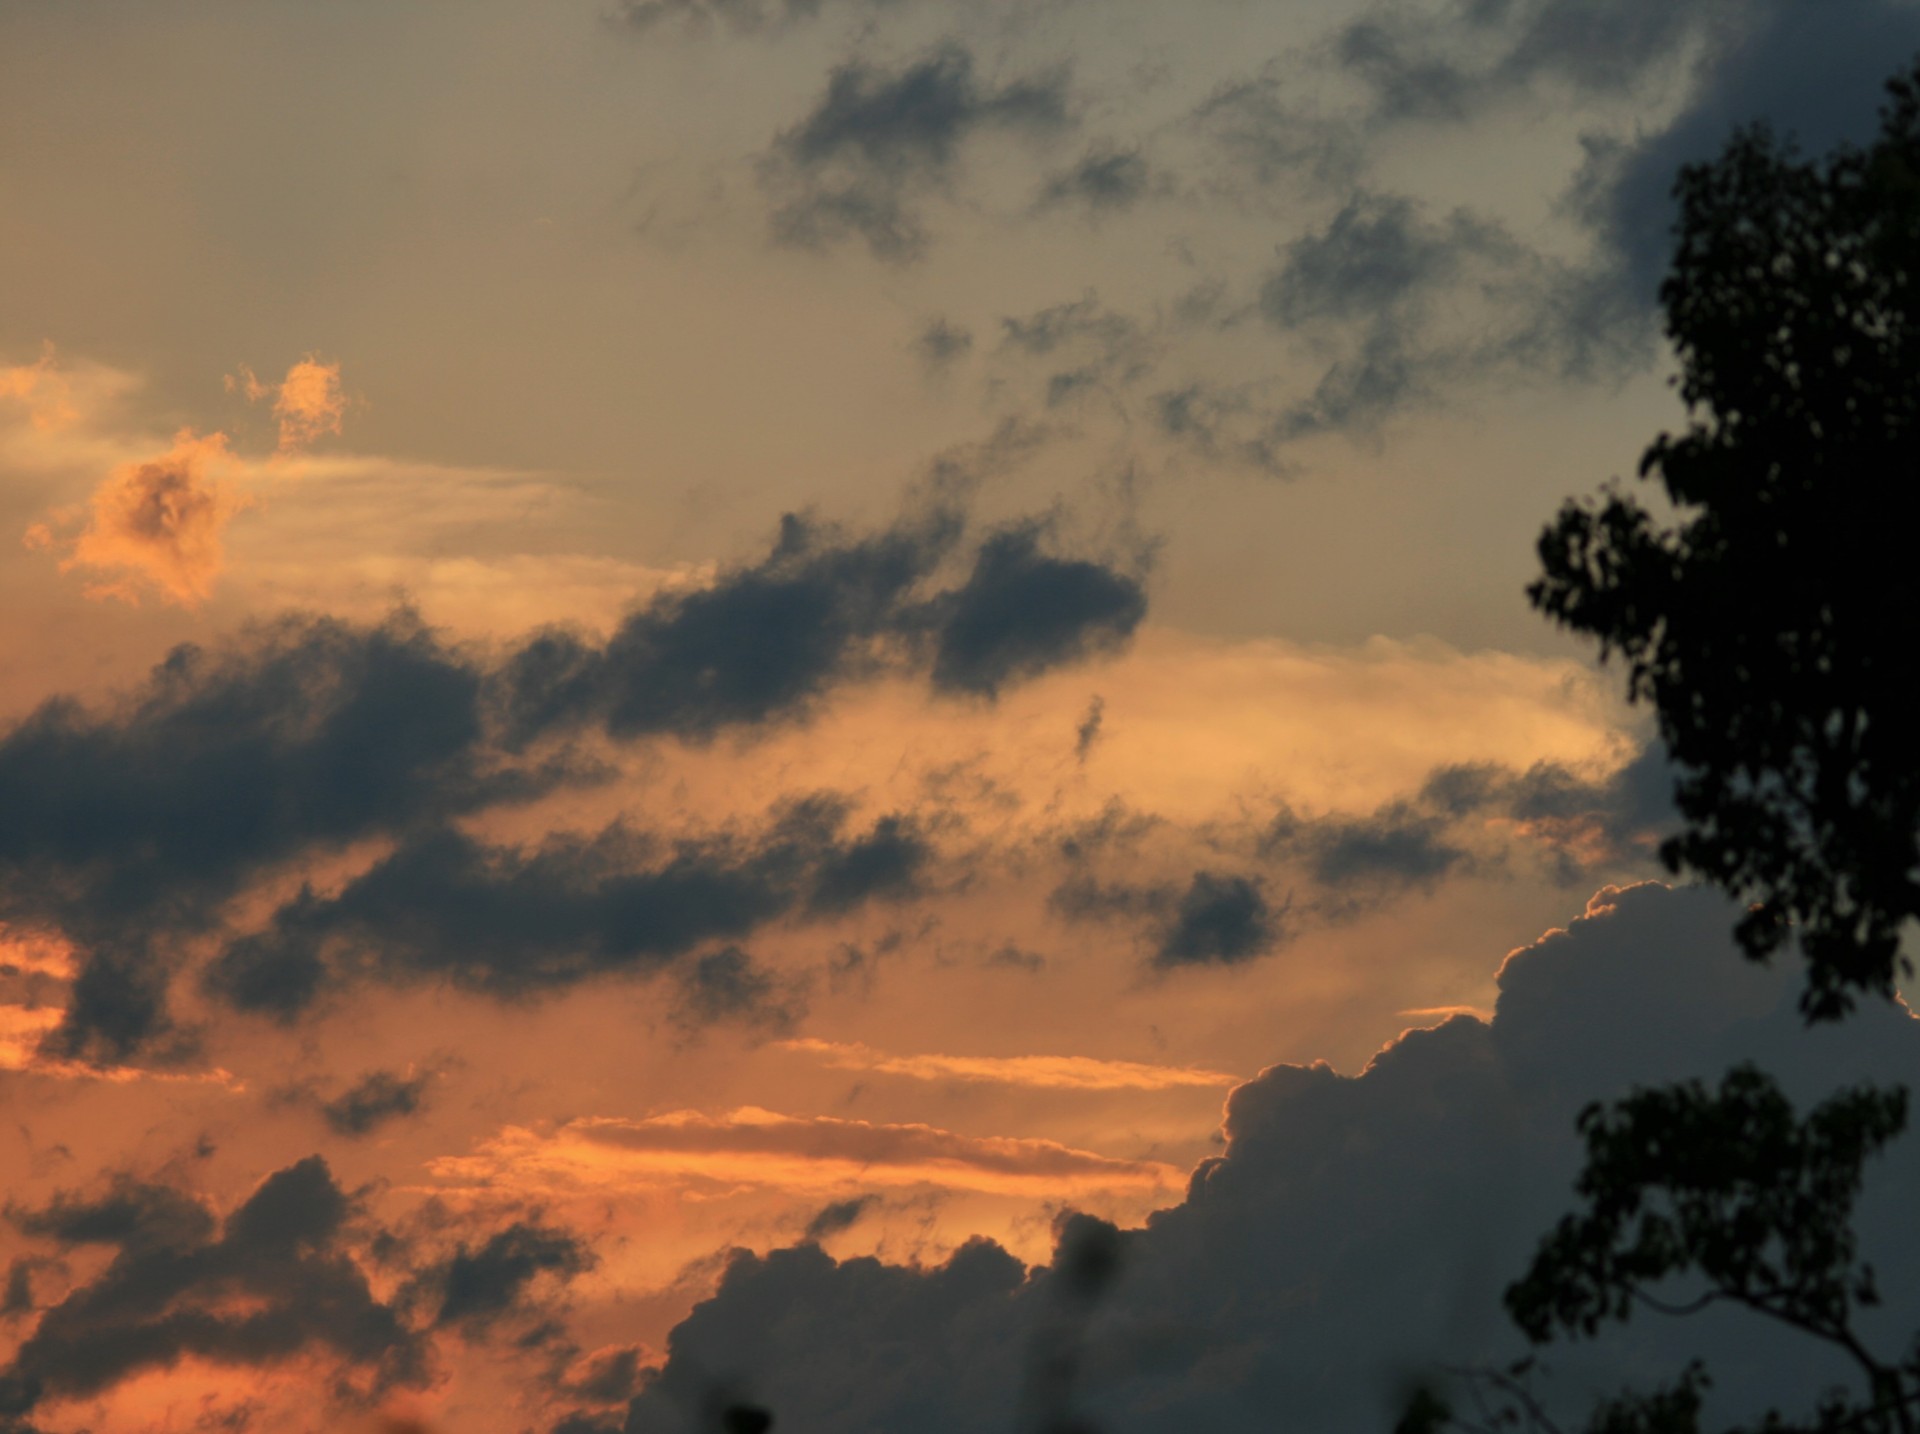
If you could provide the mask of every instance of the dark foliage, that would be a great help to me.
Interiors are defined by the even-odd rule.
[[[1891,519],[1897,493],[1920,472],[1920,67],[1893,82],[1877,140],[1810,162],[1761,127],[1742,132],[1718,160],[1682,171],[1677,253],[1661,294],[1691,418],[1685,433],[1659,437],[1642,458],[1642,477],[1658,476],[1673,510],[1670,517],[1622,491],[1565,507],[1539,543],[1545,574],[1529,591],[1537,608],[1626,660],[1632,697],[1651,701],[1679,777],[1676,800],[1688,825],[1662,848],[1671,869],[1696,874],[1755,904],[1737,932],[1748,953],[1763,957],[1797,935],[1810,963],[1804,1011],[1815,1020],[1844,1014],[1856,993],[1890,994],[1899,971],[1898,927],[1920,913],[1920,766],[1913,761],[1911,714],[1920,702],[1920,668],[1913,663],[1920,585],[1904,525]]]

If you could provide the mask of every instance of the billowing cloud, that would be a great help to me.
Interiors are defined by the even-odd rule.
[[[227,376],[226,387],[253,402],[272,396],[271,410],[278,424],[278,453],[283,456],[303,450],[327,434],[340,434],[348,404],[340,383],[340,365],[309,355],[293,364],[279,385],[264,383],[244,364],[236,375]]]
[[[1056,1199],[1087,1198],[1101,1191],[1148,1191],[1179,1183],[1175,1169],[1153,1160],[1124,1160],[1041,1139],[967,1135],[924,1124],[871,1122],[826,1116],[791,1116],[748,1106],[719,1116],[686,1109],[639,1120],[602,1117],[577,1118],[546,1134],[516,1127],[503,1130],[472,1155],[433,1161],[433,1171],[445,1181],[479,1181],[532,1194],[583,1188],[635,1187],[636,1183],[693,1181],[764,1185],[800,1193],[916,1186]]]
[[[209,597],[225,564],[224,534],[229,521],[251,501],[222,475],[234,462],[223,433],[200,436],[182,429],[165,455],[118,467],[95,491],[82,515],[62,515],[28,529],[28,546],[62,549],[61,571],[79,569],[97,575],[86,589],[90,597],[118,599],[135,605],[148,594],[187,608],[197,606]]]
[[[783,1048],[815,1057],[830,1067],[925,1081],[989,1083],[1050,1090],[1112,1091],[1121,1090],[1155,1091],[1191,1087],[1222,1087],[1234,1084],[1239,1078],[1216,1071],[1077,1056],[1025,1056],[1003,1057],[963,1056],[929,1053],[905,1055],[886,1053],[860,1044],[804,1038],[782,1042]]]
[[[1402,1036],[1354,1078],[1321,1066],[1276,1066],[1231,1094],[1225,1155],[1200,1164],[1181,1203],[1114,1237],[1118,1276],[1093,1306],[1071,1387],[1057,1393],[1094,1426],[1149,1431],[1265,1426],[1278,1408],[1313,1428],[1390,1424],[1397,1400],[1438,1366],[1503,1363],[1521,1350],[1498,1299],[1538,1239],[1571,1201],[1575,1113],[1588,1099],[1623,1094],[1630,1084],[1720,1073],[1738,1059],[1760,1059],[1802,1101],[1861,1078],[1910,1082],[1920,1073],[1920,1028],[1903,1009],[1865,1012],[1843,1032],[1802,1030],[1790,977],[1742,962],[1728,936],[1734,912],[1716,894],[1651,886],[1602,892],[1582,918],[1508,958],[1492,1023],[1463,1016]],[[1020,1417],[1031,1363],[1056,1335],[1070,1260],[1029,1275],[993,1247],[976,1246],[929,1270],[832,1259],[813,1246],[735,1257],[715,1296],[673,1332],[668,1364],[631,1405],[628,1430],[677,1431],[695,1381],[737,1378],[788,1427],[862,1434],[909,1425],[932,1434],[1006,1424]],[[1558,1350],[1540,1393],[1563,1414],[1637,1370],[1671,1369],[1697,1348],[1717,1373],[1713,1421],[1748,1416],[1770,1401],[1797,1408],[1828,1376],[1800,1341],[1733,1316],[1650,1327],[1651,1316],[1593,1345]],[[1860,1232],[1891,1307],[1873,1328],[1896,1338],[1919,1316],[1920,1258],[1904,1227],[1920,1186],[1920,1153],[1904,1147],[1870,1170]],[[838,1357],[847,1348],[886,1353],[870,1366]]]
[[[1033,135],[1049,135],[1068,126],[1067,80],[1061,71],[985,85],[976,77],[973,53],[951,42],[893,71],[855,59],[835,69],[821,98],[807,115],[776,138],[763,164],[763,177],[779,200],[772,216],[775,238],[786,244],[817,247],[852,235],[864,239],[874,256],[898,262],[920,256],[930,239],[916,206],[923,197],[949,189],[957,173],[962,149],[976,133],[996,130]]]
[[[272,409],[279,426],[279,451],[284,454],[308,447],[323,435],[341,433],[346,401],[340,386],[340,367],[338,363],[324,363],[310,356],[293,364],[277,390]]]

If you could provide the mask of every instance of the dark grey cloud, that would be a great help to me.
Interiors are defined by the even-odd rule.
[[[1714,158],[1739,127],[1761,122],[1815,154],[1842,142],[1863,142],[1873,135],[1886,80],[1920,49],[1920,9],[1902,0],[1854,0],[1840,13],[1816,0],[1766,0],[1739,7],[1698,70],[1694,94],[1663,130],[1629,139],[1590,141],[1590,161],[1577,182],[1571,200],[1611,252],[1612,268],[1595,279],[1589,306],[1623,308],[1649,317],[1672,252],[1675,209],[1672,188],[1680,166]]]
[[[1105,706],[1104,699],[1096,693],[1090,700],[1084,715],[1076,727],[1074,749],[1076,760],[1084,763],[1103,733]]]
[[[206,927],[223,902],[278,861],[378,833],[402,831],[549,788],[565,774],[558,768],[503,769],[488,761],[483,674],[408,614],[368,628],[325,619],[293,618],[249,631],[219,650],[179,647],[138,687],[115,703],[90,709],[63,698],[47,702],[0,738],[0,917],[62,930],[86,955],[51,1047],[63,1055],[120,1058],[167,1025],[163,998],[171,963],[158,938]]]
[[[105,1269],[47,1309],[0,1376],[0,1417],[25,1415],[44,1401],[88,1397],[144,1370],[168,1367],[186,1355],[242,1368],[321,1354],[374,1389],[424,1379],[421,1336],[405,1327],[397,1308],[376,1298],[351,1251],[352,1202],[317,1155],[275,1172],[221,1222],[197,1201],[169,1187],[122,1178],[99,1197],[61,1196],[45,1208],[7,1211],[22,1234],[62,1249],[105,1245],[115,1251]]]
[[[827,798],[790,803],[759,833],[660,842],[621,824],[591,836],[556,836],[529,850],[493,847],[447,828],[413,838],[329,897],[305,891],[276,912],[266,930],[232,941],[206,971],[207,987],[236,1008],[291,1020],[329,989],[360,978],[404,984],[437,979],[502,999],[526,998],[612,973],[652,973],[710,943],[731,943],[784,916],[845,909],[859,900],[908,894],[929,853],[922,836],[904,819],[886,817],[866,832],[848,835],[844,806]]]
[[[937,690],[991,697],[1011,683],[1122,646],[1146,614],[1146,595],[1139,580],[1097,562],[1053,557],[1041,551],[1042,528],[1032,525],[1001,530],[984,541],[967,582],[932,606],[937,629],[931,677]]]
[[[1063,835],[1056,853],[1064,868],[1049,898],[1049,910],[1062,921],[1130,926],[1159,969],[1199,965],[1234,965],[1276,952],[1302,930],[1348,922],[1458,877],[1506,880],[1521,872],[1571,885],[1652,874],[1658,841],[1678,820],[1672,801],[1674,773],[1659,748],[1650,748],[1606,777],[1595,777],[1549,762],[1518,770],[1490,763],[1441,766],[1416,790],[1365,812],[1304,817],[1284,805],[1260,828],[1173,830],[1116,809]],[[1165,842],[1196,841],[1240,870],[1202,868],[1179,881],[1168,880]]]
[[[963,521],[952,511],[935,511],[873,536],[848,539],[799,516],[787,515],[767,557],[724,573],[712,586],[692,592],[665,594],[630,614],[603,645],[564,631],[547,632],[521,647],[506,663],[499,682],[510,735],[517,742],[591,722],[622,738],[665,733],[700,740],[733,726],[756,724],[806,709],[838,681],[881,669],[887,642],[899,640],[915,606],[916,590],[959,543]]]
[[[440,1326],[458,1325],[479,1329],[519,1306],[531,1285],[543,1275],[563,1284],[592,1267],[595,1259],[586,1245],[566,1230],[523,1221],[512,1224],[473,1249],[462,1246],[431,1278],[439,1286],[440,1298],[434,1322]]]
[[[675,1016],[683,1025],[698,1028],[727,1023],[781,1032],[792,1027],[804,1010],[804,994],[792,983],[763,968],[749,953],[731,946],[690,961],[681,972]]]
[[[1074,165],[1049,177],[1040,192],[1041,207],[1075,206],[1094,214],[1128,211],[1154,188],[1154,175],[1147,161],[1137,150],[1100,146],[1089,150]]]
[[[1246,876],[1201,870],[1192,876],[1154,953],[1154,963],[1162,968],[1202,965],[1237,965],[1270,952],[1282,942],[1284,909],[1275,910],[1258,880]]]
[[[1599,310],[1581,303],[1586,276],[1527,248],[1497,224],[1461,209],[1437,215],[1411,198],[1362,190],[1350,197],[1325,225],[1290,242],[1260,287],[1256,310],[1274,327],[1335,353],[1310,394],[1270,415],[1254,441],[1272,448],[1318,432],[1370,432],[1403,410],[1429,404],[1458,385],[1502,374],[1589,372],[1608,362],[1625,362],[1633,337],[1592,327]],[[1174,397],[1160,415],[1169,432],[1186,429],[1217,445],[1218,429],[1196,397]]]
[[[805,117],[777,136],[763,162],[762,177],[777,200],[772,218],[774,235],[782,243],[811,247],[859,236],[877,258],[903,262],[922,254],[930,239],[917,207],[925,197],[951,189],[965,144],[975,135],[996,130],[1041,137],[1069,127],[1067,80],[1064,71],[1021,77],[996,85],[978,79],[972,53],[950,42],[894,70],[853,59],[832,71],[825,93]]]
[[[1596,872],[1648,865],[1658,837],[1678,819],[1672,805],[1673,774],[1659,748],[1650,748],[1604,780],[1594,780],[1553,762],[1518,771],[1489,763],[1437,768],[1414,795],[1388,802],[1364,816],[1332,815],[1308,821],[1283,808],[1260,838],[1261,854],[1286,864],[1313,883],[1301,915],[1341,920],[1434,885],[1450,875],[1496,871],[1521,850],[1543,855],[1551,873],[1566,884],[1592,880]],[[1499,823],[1512,835],[1489,848],[1484,837],[1489,820]]]
[[[1277,949],[1286,939],[1286,904],[1277,907],[1269,900],[1261,877],[1208,870],[1194,872],[1183,887],[1168,882],[1101,881],[1083,869],[1073,871],[1055,886],[1049,900],[1050,911],[1062,919],[1078,922],[1121,922],[1138,927],[1152,948],[1151,964],[1163,970],[1192,966],[1241,964]]]
[[[399,1119],[418,1113],[424,1105],[425,1093],[431,1078],[427,1073],[407,1077],[393,1071],[375,1070],[368,1073],[338,1096],[321,1104],[320,1110],[327,1123],[337,1134],[357,1138]]]
[[[878,1196],[866,1195],[830,1203],[818,1211],[809,1221],[805,1229],[804,1238],[816,1242],[851,1228],[879,1203]]]
[[[571,753],[569,739],[592,732],[627,741],[669,735],[696,742],[804,718],[834,686],[884,671],[925,672],[938,692],[992,696],[1004,685],[1115,647],[1136,626],[1146,598],[1137,576],[1042,551],[1042,529],[1027,524],[986,534],[966,569],[963,514],[937,503],[876,534],[851,536],[790,516],[766,556],[723,572],[709,588],[659,595],[633,610],[604,642],[563,631],[542,631],[498,657],[452,647],[405,612],[372,627],[301,617],[250,630],[216,648],[180,647],[124,698],[93,707],[55,699],[0,735],[0,919],[61,932],[84,957],[47,1048],[60,1056],[112,1061],[186,1045],[167,1008],[183,938],[210,933],[230,899],[277,866],[378,835],[397,842],[396,854],[354,887],[355,901],[406,910],[405,878],[433,881],[417,911],[455,915],[434,903],[456,887],[479,891],[482,867],[523,895],[562,868],[609,900],[611,834],[581,866],[554,850],[528,862],[479,852],[448,828],[453,819],[606,775]],[[360,921],[338,903],[302,897],[262,937],[227,950],[213,984],[241,1006],[290,1014],[311,1003],[324,974],[314,943]],[[909,890],[924,850],[898,821],[830,853],[803,895],[821,912]],[[630,884],[624,895],[659,915],[674,903],[657,889],[652,906]],[[691,948],[659,934],[637,940],[650,953]],[[573,929],[606,933],[609,924],[576,917]],[[618,963],[587,955],[581,970]]]
[[[1716,0],[1503,0],[1496,4],[1470,0],[1438,9],[1379,6],[1334,31],[1324,50],[1334,67],[1360,82],[1367,94],[1366,124],[1468,120],[1521,95],[1594,97],[1635,94],[1657,68],[1672,61],[1691,42],[1739,29],[1757,7]]]
[[[1090,1295],[1065,1227],[1054,1261],[1030,1273],[992,1247],[972,1246],[945,1266],[901,1269],[863,1258],[836,1263],[814,1244],[733,1258],[716,1291],[670,1336],[667,1362],[629,1407],[629,1434],[686,1429],[705,1381],[737,1378],[783,1427],[865,1434],[908,1428],[929,1434],[1021,1426],[1039,1377],[1072,1358],[1049,1403],[1090,1427],[1154,1434],[1273,1428],[1277,1410],[1304,1429],[1389,1428],[1409,1387],[1442,1365],[1497,1366],[1525,1352],[1499,1301],[1538,1239],[1571,1204],[1579,1108],[1645,1083],[1720,1074],[1735,1061],[1757,1058],[1803,1105],[1845,1083],[1920,1078],[1920,1029],[1904,1011],[1877,1007],[1843,1031],[1802,1029],[1792,974],[1753,968],[1731,945],[1729,905],[1712,892],[1645,887],[1600,893],[1586,915],[1507,959],[1492,1024],[1464,1017],[1401,1037],[1354,1077],[1323,1066],[1275,1066],[1230,1095],[1224,1154],[1197,1167],[1184,1200],[1133,1231],[1107,1231],[1106,1280]],[[1595,1391],[1670,1371],[1697,1349],[1718,1376],[1702,1427],[1725,1427],[1776,1401],[1794,1408],[1838,1374],[1808,1343],[1731,1312],[1671,1324],[1647,1314],[1599,1340],[1553,1351],[1553,1377],[1538,1386],[1564,1428],[1577,1425]],[[1899,1345],[1920,1315],[1920,1254],[1907,1229],[1920,1186],[1920,1149],[1907,1142],[1870,1170],[1859,1230],[1890,1307],[1874,1313],[1871,1338]],[[1058,1334],[1076,1299],[1085,1313],[1069,1345]]]
[[[591,722],[622,738],[664,733],[702,741],[726,729],[804,713],[833,685],[930,656],[936,689],[979,691],[1105,650],[1133,627],[1124,612],[1146,601],[1138,579],[1089,561],[1041,553],[1042,527],[1020,524],[984,536],[966,582],[941,594],[925,592],[936,571],[959,547],[964,525],[958,514],[938,509],[871,537],[847,538],[790,515],[766,559],[727,572],[708,589],[664,596],[631,614],[602,646],[565,632],[548,632],[520,649],[507,661],[499,682],[511,737],[517,743]],[[1019,613],[1004,612],[1013,597],[1032,604]]]
[[[823,9],[822,0],[620,0],[613,13],[619,22],[637,31],[648,32],[664,26],[680,28],[684,34],[705,35],[718,28],[734,34],[747,34],[816,18]]]
[[[943,316],[938,316],[928,322],[912,342],[914,350],[929,369],[935,372],[944,371],[967,355],[973,347],[974,337],[969,329],[953,324]]]

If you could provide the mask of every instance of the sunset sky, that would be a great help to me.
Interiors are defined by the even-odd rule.
[[[1808,1096],[1850,1078],[1920,1075],[1920,1045],[1897,1010],[1813,1037],[1793,1017],[1794,972],[1745,969],[1719,897],[1654,885],[1668,774],[1618,675],[1528,609],[1534,537],[1564,498],[1631,475],[1647,442],[1682,421],[1656,309],[1675,169],[1763,117],[1817,149],[1870,132],[1885,77],[1920,48],[1920,5],[1897,0],[793,0],[0,0],[0,1277],[0,1433],[329,1430],[565,1434],[710,1430],[728,1399],[765,1402],[783,1434],[1014,1429],[1064,1398],[1110,1431],[1379,1428],[1426,1363],[1512,1357],[1499,1291],[1570,1196],[1573,1112],[1590,1099],[1759,1053]],[[1721,1340],[1743,1399],[1805,1372],[1731,1326],[1701,1325],[1568,1355],[1571,1388],[1603,1388]],[[1085,1328],[1067,1277],[1076,1211],[1141,1232]],[[1879,1172],[1869,1232],[1920,1197],[1910,1153]],[[1040,1389],[1034,1351],[1083,1340],[1073,1389]],[[1893,1238],[1882,1286],[1920,1290],[1920,1252]]]

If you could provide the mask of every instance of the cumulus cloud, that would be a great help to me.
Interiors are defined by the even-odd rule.
[[[1230,1096],[1224,1156],[1201,1162],[1182,1202],[1113,1237],[1111,1285],[1086,1322],[1066,1403],[1095,1426],[1148,1431],[1267,1426],[1280,1408],[1307,1427],[1359,1428],[1391,1423],[1397,1400],[1438,1365],[1503,1362],[1521,1351],[1498,1300],[1539,1237],[1571,1203],[1574,1113],[1588,1100],[1620,1095],[1632,1084],[1718,1074],[1740,1059],[1759,1059],[1805,1104],[1843,1082],[1920,1077],[1920,1034],[1904,1009],[1867,1012],[1844,1032],[1802,1030],[1790,976],[1741,961],[1728,936],[1734,912],[1714,893],[1647,886],[1601,893],[1582,918],[1508,957],[1492,1023],[1463,1016],[1402,1036],[1355,1077],[1323,1067],[1276,1066]],[[735,1257],[716,1294],[673,1332],[668,1362],[630,1406],[628,1430],[678,1430],[695,1379],[743,1377],[784,1427],[862,1432],[910,1426],[933,1433],[1008,1424],[1031,1396],[1030,1372],[1067,1302],[1071,1257],[1029,1273],[992,1246],[977,1246],[930,1270],[831,1259],[815,1246]],[[1677,1366],[1675,1347],[1705,1354],[1719,1376],[1711,1419],[1720,1423],[1822,1384],[1831,1371],[1794,1341],[1731,1315],[1654,1328],[1642,1320],[1594,1344],[1558,1350],[1549,1401],[1564,1414],[1584,1407],[1590,1390]],[[1920,1184],[1920,1155],[1903,1146],[1870,1172],[1861,1234],[1893,1307],[1876,1315],[1875,1338],[1912,1328],[1920,1258],[1904,1229]],[[887,1351],[873,1364],[841,1358],[847,1348]]]
[[[63,550],[61,571],[79,569],[97,575],[85,588],[89,597],[118,599],[136,605],[148,594],[190,609],[208,599],[225,565],[224,532],[232,518],[251,501],[222,476],[234,462],[224,434],[199,436],[183,428],[166,454],[118,467],[95,491],[82,514],[60,514],[27,530],[28,546]]]
[[[185,1357],[246,1369],[319,1355],[364,1393],[425,1380],[424,1346],[396,1306],[377,1297],[356,1257],[352,1198],[337,1185],[325,1161],[316,1155],[273,1173],[223,1219],[171,1186],[121,1178],[100,1196],[63,1195],[41,1209],[8,1208],[8,1216],[23,1234],[62,1253],[101,1246],[113,1252],[107,1265],[43,1311],[0,1376],[0,1417],[23,1417],[47,1403],[93,1395],[144,1370],[167,1368]]]
[[[1068,125],[1067,83],[1063,72],[1017,78],[998,85],[979,81],[972,52],[951,42],[893,71],[855,59],[835,69],[821,98],[807,115],[777,136],[763,163],[763,178],[778,199],[773,215],[774,237],[784,244],[813,247],[857,235],[876,257],[898,262],[919,257],[930,238],[917,207],[923,198],[952,188],[963,148],[977,134],[994,131],[1044,136]]]
[[[431,1168],[445,1180],[486,1182],[493,1187],[537,1194],[586,1188],[687,1181],[761,1185],[799,1192],[830,1192],[916,1186],[1055,1199],[1089,1198],[1100,1192],[1152,1190],[1178,1184],[1178,1172],[1159,1161],[1118,1159],[1043,1139],[967,1135],[924,1124],[871,1122],[824,1116],[792,1116],[749,1106],[720,1115],[685,1109],[640,1120],[600,1117],[575,1119],[546,1134],[510,1126],[469,1156],[440,1158]]]

